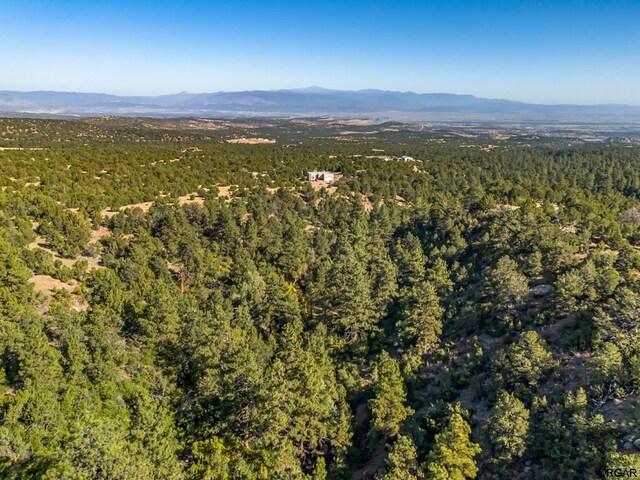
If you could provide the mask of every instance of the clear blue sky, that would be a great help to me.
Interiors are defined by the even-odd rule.
[[[404,1],[202,1],[0,0],[0,89],[85,91],[124,94],[155,94],[228,90],[296,88],[314,85],[339,89],[375,88],[424,92],[450,92],[545,103],[626,103],[640,105],[640,0],[626,1]]]

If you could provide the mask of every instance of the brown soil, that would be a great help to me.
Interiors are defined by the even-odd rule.
[[[72,292],[75,288],[75,286],[65,283],[50,276],[46,275],[35,275],[31,278],[31,282],[34,283],[35,287],[37,291],[42,292],[47,296],[51,296],[55,290],[66,290]]]
[[[179,203],[180,205],[189,204],[195,204],[201,206],[204,204],[204,198],[194,193],[195,194],[190,194],[178,197]]]
[[[256,138],[235,138],[233,139],[227,139],[226,142],[234,144],[276,144],[276,139]]]

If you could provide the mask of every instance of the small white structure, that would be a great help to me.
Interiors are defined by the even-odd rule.
[[[402,161],[408,162],[412,161],[414,161],[416,160],[412,157],[405,155],[404,155],[400,157],[401,162]]]
[[[327,183],[334,183],[334,173],[329,171],[308,171],[308,181],[323,181]]]

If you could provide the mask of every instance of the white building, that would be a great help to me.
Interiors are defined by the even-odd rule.
[[[327,171],[308,171],[308,181],[323,181],[327,183],[334,183],[334,173]]]

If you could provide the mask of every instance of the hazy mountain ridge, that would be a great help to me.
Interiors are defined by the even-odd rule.
[[[492,99],[446,93],[424,93],[389,91],[373,89],[354,91],[330,90],[315,86],[309,88],[286,90],[261,90],[230,92],[198,93],[181,93],[157,96],[122,96],[100,93],[87,93],[44,91],[23,92],[11,91],[0,91],[0,111],[15,113],[42,113],[88,115],[105,114],[188,115],[192,114],[205,115],[227,114],[244,115],[326,115],[406,114],[427,119],[432,115],[478,115],[482,117],[495,115],[563,117],[570,116],[596,121],[604,117],[610,120],[623,119],[640,122],[640,107],[627,105],[554,105],[532,104],[502,99]]]

